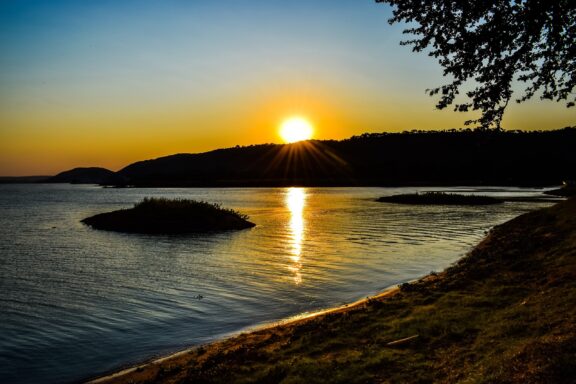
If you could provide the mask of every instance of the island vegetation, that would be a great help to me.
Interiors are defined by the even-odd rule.
[[[130,209],[124,209],[96,215],[82,220],[82,222],[94,228],[99,229],[124,232],[149,233],[182,233],[245,229],[255,227],[254,223],[248,221],[248,216],[231,209],[224,208],[217,204],[186,199],[146,198]]]
[[[103,383],[430,383],[472,382],[477,383],[572,383],[576,373],[576,218],[576,198],[551,207],[525,214],[491,230],[487,237],[460,261],[441,273],[433,273],[417,281],[408,283],[359,303],[282,325],[266,328],[180,353],[97,381]]]
[[[377,199],[378,202],[384,202],[401,204],[420,205],[487,205],[500,204],[504,202],[504,200],[488,196],[478,195],[465,195],[452,193],[436,192],[426,192],[422,193],[404,194],[388,196],[384,196]]]

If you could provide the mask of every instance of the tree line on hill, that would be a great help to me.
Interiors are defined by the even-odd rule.
[[[446,130],[442,131],[415,131],[399,133],[368,133],[342,140],[314,140],[290,144],[264,144],[222,149],[196,154],[178,154],[134,163],[116,172],[91,172],[102,176],[96,183],[118,186],[161,187],[297,186],[388,186],[411,185],[517,185],[528,186],[557,185],[563,181],[576,179],[576,126],[557,130],[545,131]],[[81,176],[87,171],[67,172],[48,180],[56,182],[86,182]]]

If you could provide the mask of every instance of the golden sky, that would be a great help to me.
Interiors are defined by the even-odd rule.
[[[149,0],[114,2],[110,1],[88,2],[57,0],[49,2],[7,0],[0,7],[0,175],[47,175],[78,166],[99,166],[117,170],[135,161],[177,153],[191,153],[238,145],[281,142],[278,132],[281,122],[292,115],[305,116],[314,126],[316,139],[340,139],[368,132],[399,131],[417,129],[429,130],[462,127],[465,120],[474,116],[434,109],[435,99],[425,95],[424,90],[443,84],[441,68],[430,58],[399,45],[402,26],[389,26],[390,8],[370,1],[318,0],[228,2],[175,0],[163,2]],[[576,124],[576,110],[557,103],[535,100],[525,104],[510,106],[503,122],[504,129],[553,129]]]

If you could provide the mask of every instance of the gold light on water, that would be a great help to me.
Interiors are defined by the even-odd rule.
[[[305,188],[293,188],[295,187],[287,189],[286,200],[286,204],[290,212],[290,218],[289,227],[291,235],[291,248],[290,252],[291,264],[289,268],[294,274],[294,280],[296,284],[300,284],[302,281],[301,271],[302,267],[301,259],[305,222],[304,223],[303,213],[306,197]]]

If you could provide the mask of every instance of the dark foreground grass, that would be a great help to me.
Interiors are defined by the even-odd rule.
[[[402,204],[423,205],[484,205],[499,204],[505,202],[502,200],[487,196],[473,195],[465,195],[441,192],[427,192],[423,193],[404,194],[380,197],[377,201],[380,202],[386,202]]]
[[[186,199],[146,198],[130,209],[126,209],[100,214],[85,219],[81,222],[98,229],[128,232],[151,233],[181,233],[224,230],[241,229],[253,227],[255,225],[248,221],[248,216],[231,209],[224,208],[217,204]]]
[[[387,295],[370,299],[360,304],[311,318],[242,335],[137,368],[130,373],[106,380],[113,383],[431,383],[575,383],[576,373],[576,198],[550,208],[523,215],[496,228],[462,260],[442,273],[430,275],[414,283],[404,284]]]

